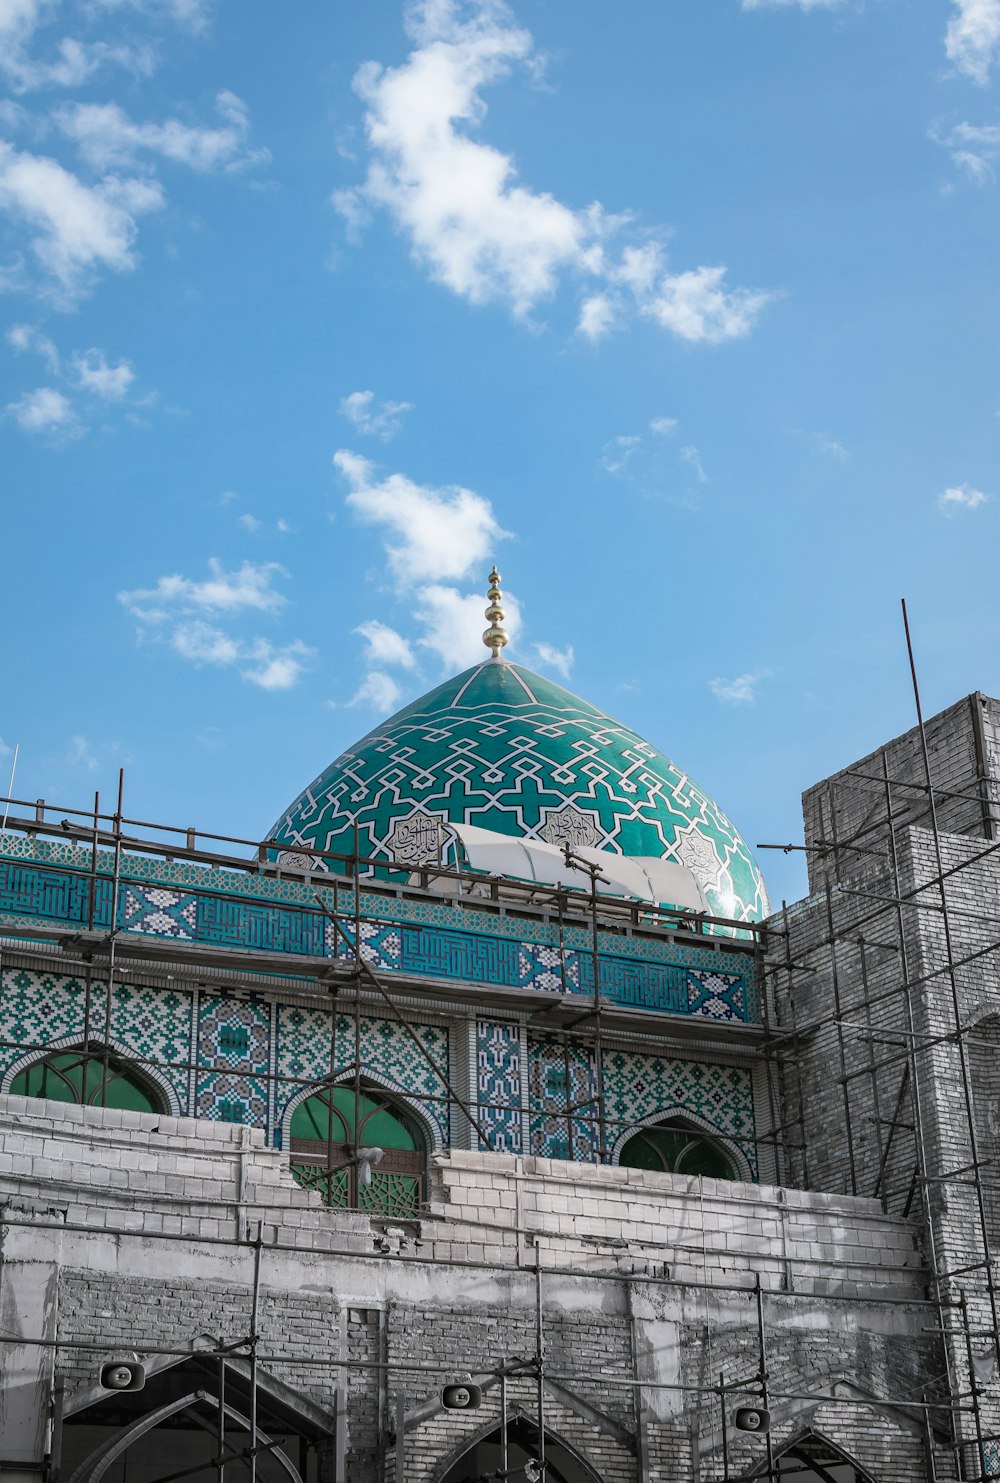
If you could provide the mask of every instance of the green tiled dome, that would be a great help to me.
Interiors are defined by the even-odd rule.
[[[768,912],[765,886],[748,846],[718,807],[669,759],[622,724],[548,680],[501,659],[489,659],[436,688],[386,720],[336,760],[305,789],[276,823],[271,835],[291,854],[351,853],[356,822],[362,854],[413,866],[438,857],[439,821],[472,824],[511,836],[595,847],[627,855],[657,856],[678,861],[695,875],[714,914],[748,920],[762,918]]]

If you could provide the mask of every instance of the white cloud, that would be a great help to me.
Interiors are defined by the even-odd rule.
[[[250,513],[244,513],[238,517],[237,523],[250,534],[254,534],[260,531],[262,527],[262,522]]]
[[[169,644],[181,657],[196,664],[206,663],[227,665],[236,662],[240,654],[240,647],[238,642],[222,630],[199,620],[179,623],[170,635]]]
[[[39,355],[45,362],[50,371],[57,374],[60,368],[60,359],[58,351],[52,340],[40,332],[36,326],[24,324],[16,324],[7,331],[7,341],[17,353],[32,352]]]
[[[31,433],[47,434],[58,433],[74,436],[80,436],[83,430],[71,402],[59,391],[50,387],[43,387],[24,394],[17,400],[8,404],[5,411],[15,419],[22,430]]]
[[[77,88],[97,71],[108,64],[125,68],[137,76],[148,76],[153,72],[154,55],[149,48],[107,44],[102,42],[85,43],[73,38],[64,38],[59,41],[55,60],[44,62],[28,58],[15,48],[0,52],[0,66],[14,91],[22,93],[37,89],[53,87]]]
[[[698,449],[692,445],[680,448],[679,458],[685,462],[692,468],[697,482],[702,483],[708,482],[708,477],[703,467]]]
[[[544,667],[554,670],[561,675],[564,679],[569,680],[574,658],[574,651],[572,646],[567,646],[563,651],[544,641],[535,643],[534,650],[538,662]]]
[[[294,528],[283,518],[279,517],[275,524],[276,531],[280,534],[294,534]]]
[[[754,673],[745,673],[731,680],[716,678],[709,681],[709,688],[717,699],[725,703],[736,704],[754,703],[757,697],[757,688],[760,682],[765,676],[765,671]]]
[[[403,693],[396,681],[389,674],[375,670],[368,673],[356,692],[346,704],[350,706],[361,706],[375,711],[380,714],[386,714],[396,709]]]
[[[612,475],[620,475],[624,473],[630,460],[643,441],[640,435],[618,435],[604,445],[600,461],[601,469]]]
[[[234,620],[249,612],[276,613],[288,600],[272,586],[275,575],[288,575],[279,564],[245,562],[237,569],[228,573],[216,557],[209,561],[210,576],[202,582],[175,574],[160,578],[153,588],[119,592],[118,600],[139,622],[141,635],[168,645],[178,657],[197,666],[238,667],[243,678],[265,690],[283,690],[292,687],[316,658],[316,651],[297,639],[281,646],[261,636],[240,636],[207,618]]]
[[[262,638],[239,639],[219,628],[199,620],[179,622],[170,633],[167,641],[176,654],[194,665],[241,666],[242,677],[266,690],[290,689],[315,657],[316,651],[297,640],[285,646],[277,646]]]
[[[394,629],[377,620],[371,620],[353,630],[365,640],[366,649],[365,656],[366,662],[373,665],[395,665],[409,670],[415,668],[415,660],[410,642]]]
[[[973,510],[991,501],[993,496],[966,484],[960,486],[950,487],[937,496],[937,504],[942,513],[949,515],[961,510]]]
[[[293,687],[306,669],[310,667],[316,656],[316,650],[297,640],[283,646],[275,646],[263,639],[257,639],[246,645],[242,658],[250,663],[240,671],[244,679],[268,691],[285,690]]]
[[[117,104],[73,104],[57,110],[55,117],[60,130],[76,144],[83,158],[97,171],[133,165],[141,154],[154,154],[203,173],[219,169],[237,170],[270,160],[267,149],[249,149],[250,120],[247,106],[234,93],[224,91],[217,94],[216,105],[224,123],[214,128],[189,124],[174,118],[160,124],[133,122]]]
[[[347,502],[365,522],[381,526],[390,534],[385,547],[393,573],[408,584],[460,578],[493,555],[496,543],[507,535],[499,526],[489,501],[467,489],[456,486],[434,487],[420,485],[397,473],[379,481],[372,462],[345,449],[335,453],[333,461],[350,486]]]
[[[385,210],[408,239],[415,259],[438,282],[475,305],[500,301],[525,320],[569,278],[576,280],[581,296],[577,332],[595,342],[623,318],[627,306],[685,340],[714,342],[746,335],[771,294],[724,286],[725,267],[703,267],[676,274],[668,272],[656,243],[626,244],[616,261],[612,249],[629,225],[628,215],[610,215],[598,202],[579,210],[519,183],[514,158],[473,137],[486,115],[483,89],[506,78],[515,66],[537,71],[539,62],[530,33],[516,25],[503,0],[482,0],[465,8],[453,0],[418,0],[406,9],[407,29],[415,44],[405,63],[390,69],[369,61],[357,72],[353,85],[367,106],[365,129],[371,157],[367,177],[359,188],[337,192],[333,200],[353,233],[360,231],[375,208]]]
[[[36,232],[30,244],[35,257],[49,277],[54,295],[64,303],[71,302],[87,289],[99,270],[122,272],[134,268],[135,216],[162,207],[163,195],[157,182],[108,176],[95,186],[87,186],[53,159],[19,152],[0,140],[0,208]]]
[[[967,122],[962,122],[947,128],[936,124],[929,132],[930,138],[948,150],[953,164],[975,184],[980,185],[992,183],[995,178],[994,167],[1000,155],[1000,125],[974,125]]]
[[[97,759],[91,751],[87,739],[84,735],[78,734],[72,737],[70,750],[66,759],[71,765],[80,766],[91,772],[96,771],[98,764]]]
[[[201,581],[174,574],[161,577],[153,588],[118,592],[118,599],[134,616],[145,622],[156,623],[177,612],[205,612],[234,614],[249,610],[274,613],[286,604],[287,599],[272,586],[274,577],[288,574],[278,563],[256,564],[246,560],[236,571],[226,572],[217,557],[209,561],[210,577]]]
[[[701,498],[698,487],[709,482],[698,448],[691,443],[678,448],[671,442],[680,427],[678,419],[661,416],[652,419],[648,425],[648,433],[619,435],[604,444],[599,461],[601,471],[634,487],[645,496],[664,499],[688,508],[697,508]]]
[[[127,393],[136,376],[131,365],[127,360],[120,360],[116,366],[109,366],[103,350],[92,348],[81,354],[75,354],[72,362],[80,388],[108,401],[121,400]]]
[[[487,626],[484,614],[487,599],[479,593],[464,594],[454,587],[433,582],[420,589],[416,615],[424,630],[417,643],[438,656],[447,670],[455,672],[484,660],[488,653],[482,642],[482,634]],[[513,642],[522,626],[519,602],[505,591],[503,603],[505,614],[504,626]]]
[[[594,342],[603,338],[614,326],[618,317],[615,303],[608,295],[601,293],[586,298],[582,303],[578,322],[578,331],[586,338]]]
[[[744,289],[729,290],[724,286],[725,267],[704,267],[660,278],[651,293],[640,301],[641,312],[687,341],[715,343],[746,336],[752,328],[761,310],[774,296],[769,293]]]
[[[402,428],[401,415],[413,409],[411,403],[386,401],[376,404],[373,390],[354,391],[340,401],[340,411],[362,435],[378,437],[384,441],[388,441]]]
[[[945,40],[945,47],[948,58],[959,70],[981,86],[988,84],[990,69],[1000,53],[1000,0],[954,0],[954,13],[948,23]]]
[[[0,67],[13,91],[21,92],[40,87],[74,87],[84,82],[100,67],[109,63],[127,67],[138,75],[148,75],[152,67],[152,54],[149,48],[102,42],[84,42],[68,36],[59,40],[53,61],[40,61],[27,55],[26,50],[39,26],[58,16],[58,10],[51,0],[3,0],[0,4]]]
[[[107,10],[131,9],[157,19],[161,17],[171,20],[197,34],[205,29],[214,6],[212,0],[90,0],[91,4]]]

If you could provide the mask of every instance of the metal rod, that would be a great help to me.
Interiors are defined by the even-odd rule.
[[[406,1019],[400,1012],[388,993],[364,959],[359,957],[357,961],[360,970],[385,1001],[395,1017],[449,1092],[477,1133],[481,1141],[487,1149],[491,1149],[490,1139],[470,1110],[464,1099],[460,1097],[445,1074],[436,1064]],[[349,945],[350,940],[338,920],[321,900],[320,907],[334,924],[337,930]]]
[[[944,865],[936,805],[932,784],[929,753],[905,598],[901,604],[925,776],[928,787],[932,832],[942,908],[942,923],[949,984],[956,1031],[961,1032],[962,1020],[958,984],[955,970],[948,901],[944,881]],[[992,1265],[988,1222],[982,1186],[977,1179],[976,1202],[982,1246],[986,1261],[987,1289],[994,1332],[1000,1341],[1000,1323]],[[979,1143],[972,1097],[970,1069],[965,1041],[959,1032],[957,1048],[962,1084],[963,1103],[966,1116],[972,1161],[978,1168],[980,1162]]]
[[[257,1399],[260,1281],[262,1244],[262,1222],[258,1221],[256,1237],[254,1243],[254,1256],[250,1337],[249,1342],[250,1395],[249,1400],[250,1450],[250,1483],[256,1483],[257,1473]]]
[[[542,1289],[541,1238],[536,1235],[535,1245],[536,1341],[538,1450],[538,1459],[544,1479],[545,1471],[546,1446],[545,1431],[545,1399],[544,1392],[545,1356]]]

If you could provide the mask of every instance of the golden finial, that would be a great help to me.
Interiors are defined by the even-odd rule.
[[[490,587],[487,594],[491,604],[485,611],[485,615],[490,622],[490,626],[483,634],[483,642],[491,651],[491,658],[498,659],[501,650],[509,641],[509,635],[501,625],[506,613],[500,605],[502,595],[499,584],[501,579],[495,564],[489,576]]]

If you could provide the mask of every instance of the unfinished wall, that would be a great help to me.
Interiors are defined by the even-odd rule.
[[[101,1361],[145,1344],[181,1350],[246,1333],[249,1322],[256,1231],[261,1222],[261,1370],[334,1414],[342,1398],[347,1413],[341,1463],[332,1452],[321,1477],[369,1483],[391,1476],[401,1447],[408,1479],[436,1480],[450,1455],[499,1412],[495,1368],[504,1357],[534,1355],[539,1279],[544,1325],[547,1423],[612,1483],[721,1478],[721,1418],[704,1399],[723,1374],[729,1384],[757,1368],[755,1278],[762,1282],[773,1391],[787,1397],[783,1436],[801,1429],[803,1410],[826,1404],[879,1479],[905,1476],[874,1467],[882,1457],[915,1455],[891,1417],[870,1409],[870,1392],[927,1386],[940,1368],[914,1225],[884,1215],[876,1202],[606,1167],[580,1171],[557,1161],[457,1152],[436,1156],[431,1205],[421,1221],[382,1230],[358,1215],[324,1209],[294,1184],[257,1130],[7,1098],[0,1100],[4,1289],[15,1304],[32,1271],[56,1286],[48,1332],[62,1342],[55,1361],[70,1399],[91,1384]],[[437,1400],[444,1372],[481,1369],[490,1383],[482,1412],[444,1414]],[[511,1381],[509,1404],[536,1415],[536,1379],[530,1375]],[[48,1416],[47,1382],[26,1370],[27,1345],[7,1363],[34,1384],[38,1415]]]

